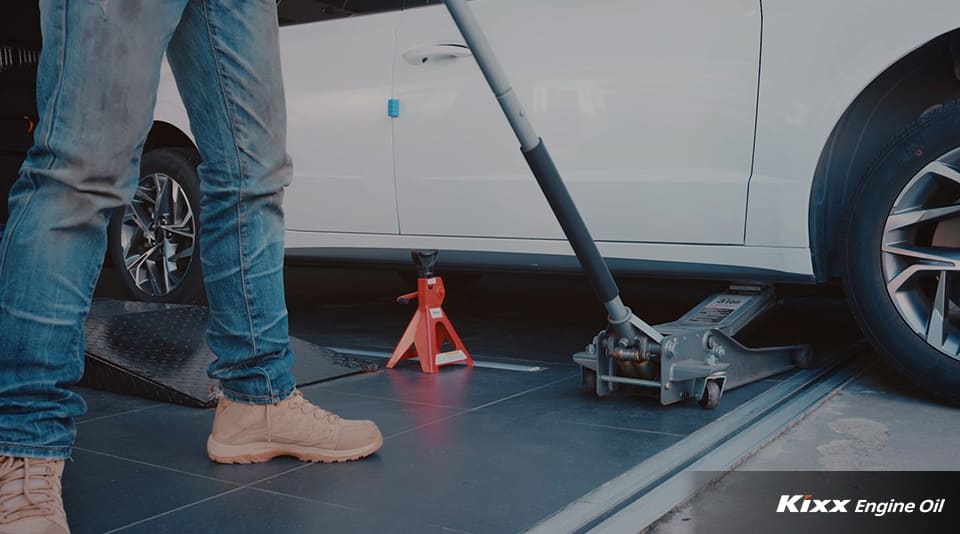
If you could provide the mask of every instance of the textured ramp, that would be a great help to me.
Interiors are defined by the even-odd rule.
[[[206,376],[206,368],[216,358],[205,343],[206,308],[198,306],[179,306],[106,300],[94,301],[85,326],[85,342],[86,366],[81,385],[178,404],[201,407],[212,407],[211,390],[215,382]],[[296,338],[291,338],[291,346],[296,356],[293,370],[299,386],[320,382],[376,369],[375,365],[351,358]]]

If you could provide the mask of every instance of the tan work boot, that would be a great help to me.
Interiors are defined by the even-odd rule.
[[[260,405],[236,402],[221,396],[217,407],[212,430],[207,442],[207,452],[211,460],[222,463],[248,463],[263,462],[278,456],[294,456],[303,461],[320,462],[343,462],[370,456],[382,446],[383,439],[378,427],[370,420],[345,420],[308,402],[298,390],[288,398],[275,404]]]
[[[61,479],[64,467],[64,461],[55,459],[23,458],[0,455],[0,534],[70,534],[62,501],[61,488]]]

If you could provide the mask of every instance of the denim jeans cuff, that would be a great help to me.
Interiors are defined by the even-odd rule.
[[[292,395],[295,388],[295,384],[291,384],[290,386],[280,390],[275,391],[271,394],[263,395],[254,395],[237,391],[230,388],[221,381],[220,389],[224,397],[236,402],[251,404],[275,404],[287,399]]]
[[[39,446],[20,444],[5,442],[0,442],[0,455],[22,458],[64,459],[65,460],[71,458],[71,448],[68,446],[61,447],[49,446]]]

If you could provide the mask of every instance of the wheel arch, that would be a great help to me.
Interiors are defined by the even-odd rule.
[[[198,150],[192,139],[184,132],[179,128],[167,122],[156,120],[153,124],[143,148],[143,152],[158,148],[169,147],[189,148],[195,151]]]
[[[960,28],[933,39],[904,56],[875,78],[853,100],[836,123],[823,148],[816,169],[811,190],[809,224],[810,246],[816,278],[822,281],[843,276],[840,258],[840,226],[852,198],[860,188],[866,173],[887,144],[905,128],[924,113],[960,97]]]

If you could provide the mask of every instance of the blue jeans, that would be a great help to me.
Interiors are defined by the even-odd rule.
[[[224,395],[239,402],[272,403],[288,397],[294,389],[283,286],[283,191],[291,177],[291,165],[285,149],[286,118],[278,44],[276,0],[40,0],[43,45],[37,79],[39,118],[33,143],[10,194],[10,214],[0,253],[0,455],[67,458],[76,435],[75,418],[85,413],[85,401],[68,387],[80,379],[83,369],[83,325],[106,250],[106,225],[113,210],[130,202],[137,187],[141,151],[151,126],[164,51],[175,75],[203,161],[199,168],[201,184],[201,258],[210,310],[207,341],[217,358],[207,372],[220,382]]]

